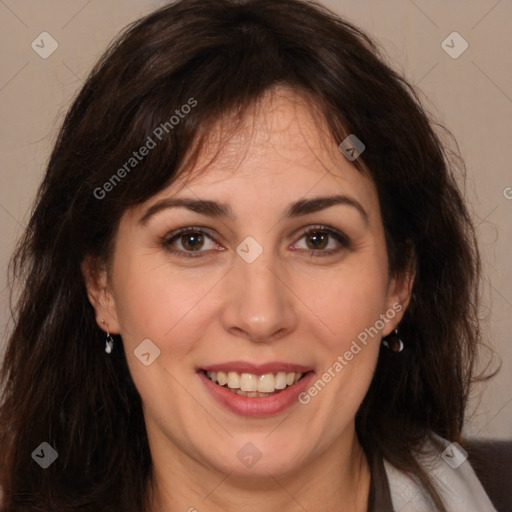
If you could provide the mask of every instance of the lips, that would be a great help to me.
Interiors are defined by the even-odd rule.
[[[314,377],[315,373],[310,367],[291,363],[279,362],[271,362],[257,365],[257,364],[240,361],[233,361],[198,368],[197,373],[206,388],[214,399],[225,408],[238,415],[247,416],[267,416],[277,414],[297,404],[299,394],[305,390]],[[275,379],[270,374],[281,375],[278,380],[282,383],[282,375],[290,376],[295,374],[298,379],[281,389],[269,393],[253,392],[243,392],[239,390],[229,388],[227,384],[223,386],[216,382],[215,375],[222,375],[222,379],[231,378],[236,373],[240,378],[242,387],[251,387],[251,382],[243,382],[243,378],[251,377],[250,381],[257,377],[261,386],[262,380],[265,388],[268,383],[268,378]],[[238,383],[230,382],[231,386],[238,387]],[[279,384],[279,389],[283,385]]]

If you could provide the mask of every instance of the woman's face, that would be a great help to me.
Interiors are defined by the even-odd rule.
[[[251,119],[224,145],[218,158],[202,173],[192,174],[187,186],[178,181],[123,216],[116,238],[111,270],[104,298],[93,298],[99,323],[103,318],[112,332],[121,334],[133,380],[141,396],[152,455],[171,471],[176,464],[254,477],[292,473],[294,469],[312,463],[326,453],[346,450],[354,440],[354,418],[371,382],[382,336],[389,334],[399,322],[408,298],[408,283],[389,278],[384,233],[375,187],[340,151],[313,122],[311,112],[298,97],[284,93],[262,103]],[[225,387],[272,391],[287,385],[272,395],[243,396]],[[175,200],[209,202],[201,207],[172,206]],[[203,154],[195,169],[207,164],[211,155]],[[216,384],[205,375],[204,370],[215,371]],[[177,230],[190,227],[190,233],[174,236]],[[306,375],[294,385],[298,373]]]

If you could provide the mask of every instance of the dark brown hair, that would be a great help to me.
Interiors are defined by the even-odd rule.
[[[478,302],[479,259],[473,228],[446,153],[413,88],[384,62],[375,44],[359,30],[319,5],[297,0],[182,0],[158,10],[128,27],[99,60],[68,112],[51,155],[28,226],[11,262],[11,280],[18,294],[13,311],[14,323],[1,373],[3,395],[0,407],[0,481],[4,494],[3,511],[144,511],[151,474],[151,463],[140,398],[131,378],[120,339],[109,358],[104,353],[104,333],[99,329],[86,294],[81,264],[88,255],[100,264],[109,260],[111,243],[123,212],[171,184],[182,170],[190,168],[214,124],[228,116],[238,121],[268,90],[281,85],[308,97],[321,113],[336,143],[354,132],[367,148],[354,164],[372,177],[377,189],[384,224],[391,273],[405,272],[413,264],[416,274],[411,301],[399,328],[408,348],[401,354],[382,349],[374,377],[356,418],[357,433],[369,459],[382,456],[403,471],[418,476],[441,511],[445,509],[427,473],[416,463],[415,452],[432,431],[452,441],[459,441],[479,341]],[[112,177],[154,133],[154,129],[168,121],[167,131],[155,148],[117,182]],[[44,440],[58,451],[58,460],[44,471],[31,459],[31,452]],[[178,108],[197,102],[177,124],[168,122]]]

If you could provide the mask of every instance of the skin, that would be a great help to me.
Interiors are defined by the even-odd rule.
[[[142,204],[126,212],[120,221],[109,271],[103,269],[96,278],[84,267],[90,301],[95,308],[99,327],[122,336],[132,377],[141,395],[155,474],[150,506],[151,511],[250,511],[366,511],[370,480],[368,463],[355,432],[354,417],[371,383],[382,339],[397,326],[409,301],[413,276],[406,274],[391,279],[380,210],[374,183],[342,155],[302,98],[285,89],[266,95],[226,143],[213,163],[210,152],[218,149],[214,141],[202,155],[186,185],[179,180]],[[398,303],[403,308],[307,405],[296,404],[282,413],[264,418],[248,418],[234,414],[215,402],[195,372],[198,367],[233,360],[257,362],[284,361],[311,366],[320,377],[351,345],[358,335],[393,308]],[[216,200],[231,205],[234,218],[213,218],[184,208],[164,209],[140,224],[139,220],[160,198],[187,197]],[[342,193],[358,201],[367,213],[367,222],[353,205],[337,205],[298,218],[280,219],[287,206],[298,199],[332,195]],[[209,228],[201,246],[202,258],[186,258],[168,252],[161,240],[173,231],[190,225]],[[347,248],[330,236],[320,250],[304,231],[319,223],[343,232],[351,241]],[[249,235],[263,247],[263,253],[251,264],[236,254],[236,247]],[[162,352],[152,365],[144,366],[132,353],[148,337]],[[255,465],[247,469],[236,454],[249,441],[263,454]],[[177,250],[192,252],[190,237],[177,237],[172,246]],[[324,258],[314,253],[333,248],[340,251]]]

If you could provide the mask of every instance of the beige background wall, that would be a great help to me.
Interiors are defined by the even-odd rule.
[[[494,347],[503,361],[501,372],[480,394],[476,393],[470,408],[471,418],[466,427],[466,434],[512,439],[512,267],[510,263],[512,244],[512,174],[511,170],[512,100],[512,2],[505,0],[453,0],[449,2],[418,0],[324,0],[325,4],[369,32],[384,48],[392,64],[403,72],[420,90],[428,107],[456,136],[468,168],[467,196],[474,213],[485,264],[486,341]],[[2,330],[0,349],[5,341],[4,326],[8,326],[8,295],[6,287],[6,266],[15,240],[21,233],[63,115],[86,75],[109,41],[128,23],[164,3],[146,0],[0,0],[0,148],[0,269],[0,326]],[[58,42],[58,49],[45,60],[31,48],[32,41],[45,30]],[[440,45],[455,30],[468,44],[468,49],[457,58],[451,58]],[[462,48],[462,40],[448,40],[452,53]],[[44,51],[51,48],[46,38]]]

